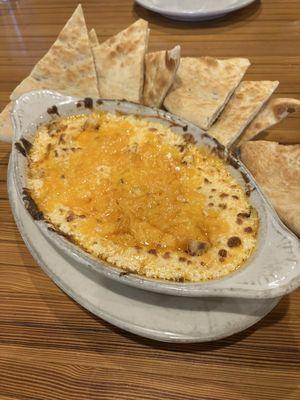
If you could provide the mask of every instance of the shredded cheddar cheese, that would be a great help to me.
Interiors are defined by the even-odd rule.
[[[225,162],[204,148],[198,148],[160,123],[133,116],[114,115],[104,112],[59,119],[39,128],[30,155],[28,186],[33,199],[44,216],[59,230],[72,236],[74,241],[90,253],[124,269],[156,278],[196,281],[220,277],[240,267],[255,247],[258,222],[257,214],[251,207],[244,191],[229,173]],[[239,213],[250,214],[247,218],[237,217]],[[230,247],[230,242],[239,244]]]

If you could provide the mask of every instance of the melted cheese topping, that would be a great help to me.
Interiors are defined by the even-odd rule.
[[[122,268],[152,277],[197,281],[222,276],[238,268],[250,254],[254,246],[258,220],[255,212],[249,213],[251,208],[243,190],[229,173],[223,160],[209,153],[207,149],[194,147],[162,124],[131,116],[121,116],[104,113],[94,113],[88,117],[84,115],[58,120],[40,128],[35,139],[30,155],[29,180],[28,185],[33,199],[44,216],[63,232],[72,235],[74,241],[92,254]],[[238,213],[249,214],[245,226],[245,217],[237,217]],[[198,252],[198,247],[205,243],[205,251]]]

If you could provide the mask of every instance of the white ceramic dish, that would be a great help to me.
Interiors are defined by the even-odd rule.
[[[138,4],[150,10],[163,15],[168,18],[183,21],[204,21],[219,18],[229,13],[244,7],[254,2],[256,0],[135,0]]]
[[[205,283],[177,283],[150,279],[132,274],[124,275],[116,268],[100,260],[93,257],[58,234],[48,230],[49,226],[43,221],[34,221],[47,239],[57,246],[65,255],[80,263],[83,269],[90,267],[105,276],[126,284],[151,291],[182,296],[199,297],[210,296],[256,298],[266,298],[277,297],[288,293],[300,286],[300,244],[298,239],[282,224],[274,211],[262,194],[249,173],[241,163],[232,158],[233,167],[229,166],[230,172],[241,184],[245,185],[245,177],[253,189],[250,195],[250,201],[257,210],[260,217],[260,226],[256,250],[246,265],[236,272],[224,278]],[[83,113],[89,113],[92,105],[97,109],[113,111],[119,111],[123,113],[143,115],[146,119],[159,118],[161,123],[171,125],[173,130],[180,134],[188,133],[192,134],[197,142],[210,148],[222,149],[216,140],[212,139],[195,126],[165,111],[153,109],[136,104],[122,101],[103,100],[95,101],[89,100],[85,102],[76,98],[64,96],[56,92],[45,90],[31,92],[23,95],[15,102],[12,116],[15,134],[12,155],[12,164],[17,190],[20,200],[24,202],[22,192],[26,184],[27,159],[20,151],[25,152],[21,138],[31,141],[39,124],[47,122],[53,118],[53,112],[57,112],[61,115],[71,115]]]
[[[81,263],[75,261],[64,254],[52,244],[41,234],[39,229],[25,209],[16,192],[13,179],[12,166],[10,166],[8,176],[8,191],[13,214],[19,230],[29,250],[37,262],[56,284],[77,302],[91,312],[105,320],[127,331],[152,339],[168,342],[204,342],[220,339],[241,331],[256,323],[275,307],[279,299],[201,298],[186,298],[164,295],[133,288],[105,277],[90,268],[83,268]]]

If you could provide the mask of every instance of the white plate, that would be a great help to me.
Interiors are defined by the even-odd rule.
[[[231,12],[244,7],[254,2],[256,0],[135,0],[138,4],[150,10],[161,14],[168,18],[184,21],[203,21],[221,17]]]
[[[209,282],[189,283],[172,282],[148,278],[134,274],[123,274],[121,270],[89,254],[57,233],[49,230],[50,224],[41,219],[34,222],[50,242],[69,258],[73,258],[77,262],[81,262],[82,267],[92,268],[99,273],[124,284],[165,294],[194,297],[230,297],[246,298],[279,297],[296,289],[300,284],[300,242],[280,221],[272,208],[263,195],[250,174],[241,163],[231,157],[228,167],[229,171],[242,186],[247,189],[245,178],[252,189],[249,199],[259,214],[260,224],[256,249],[243,268],[221,279],[213,280]],[[30,204],[24,195],[24,188],[27,184],[27,170],[28,166],[25,149],[22,147],[24,139],[32,142],[39,124],[52,120],[52,112],[58,112],[60,116],[90,113],[91,109],[129,114],[140,115],[150,120],[159,118],[159,122],[168,126],[173,125],[171,129],[179,135],[190,133],[198,144],[224,152],[224,157],[228,158],[228,154],[218,143],[195,126],[180,118],[167,112],[124,101],[92,99],[81,100],[47,90],[39,90],[24,94],[15,101],[13,109],[14,143],[12,150],[12,166],[14,170],[14,178],[20,201],[26,206]]]
[[[84,268],[61,252],[42,235],[18,198],[16,194],[11,165],[8,174],[8,189],[11,207],[18,228],[29,250],[37,262],[56,284],[77,302],[91,312],[114,325],[135,334],[157,340],[171,342],[202,342],[215,340],[226,337],[250,327],[257,322],[273,309],[278,302],[280,298],[266,299],[212,298],[185,298],[148,292],[119,283],[99,274],[91,269]]]

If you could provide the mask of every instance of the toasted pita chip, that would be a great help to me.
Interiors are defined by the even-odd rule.
[[[233,92],[240,82],[250,64],[249,60],[244,58],[233,58],[225,60],[220,60],[209,57],[194,58],[186,57],[181,59],[174,83],[164,101],[164,105],[169,111],[178,115],[194,123],[203,129],[207,130],[217,118]]]
[[[60,33],[57,39],[47,53],[35,66],[28,77],[15,89],[11,95],[11,99],[15,99],[24,92],[35,89],[45,88],[59,91],[63,93],[78,96],[85,96],[98,97],[96,73],[87,30],[81,5],[79,5],[76,9],[71,17]]]
[[[145,80],[143,96],[143,103],[148,106],[153,107],[160,107],[169,89],[173,83],[180,60],[180,46],[175,46],[172,50],[166,51],[160,51],[146,54],[145,59]]]
[[[254,137],[259,133],[273,126],[278,123],[285,118],[290,114],[300,109],[300,100],[289,98],[276,98],[270,100],[262,111],[261,110],[258,114],[247,128],[239,139],[239,144],[250,140]]]
[[[12,122],[11,124],[10,113],[12,104],[10,101],[2,111],[0,115],[0,141],[9,142],[13,141],[12,140],[13,132]]]
[[[268,197],[282,220],[285,224],[300,237],[300,145],[280,145],[276,142],[260,141],[252,141],[242,144],[241,149],[241,158],[265,193]]]
[[[148,22],[141,19],[105,42],[94,48],[94,54],[96,66],[100,96],[105,98],[124,99],[131,101],[140,102],[142,96],[142,92],[144,76],[144,57],[147,49],[149,33]]]
[[[99,45],[99,41],[95,30],[94,28],[90,30],[89,35],[90,44],[92,48],[98,45]]]
[[[224,145],[229,147],[240,135],[245,128],[254,118],[265,103],[270,97],[278,85],[279,81],[244,81],[239,86],[230,100],[219,118],[216,122],[208,131],[208,133],[217,139]]]
[[[120,99],[124,99],[135,102],[140,102],[142,97],[143,84],[144,78],[144,59],[148,43],[148,22],[140,19],[126,29],[117,34],[98,46],[94,47],[94,54],[98,80],[99,93],[101,98]]]

